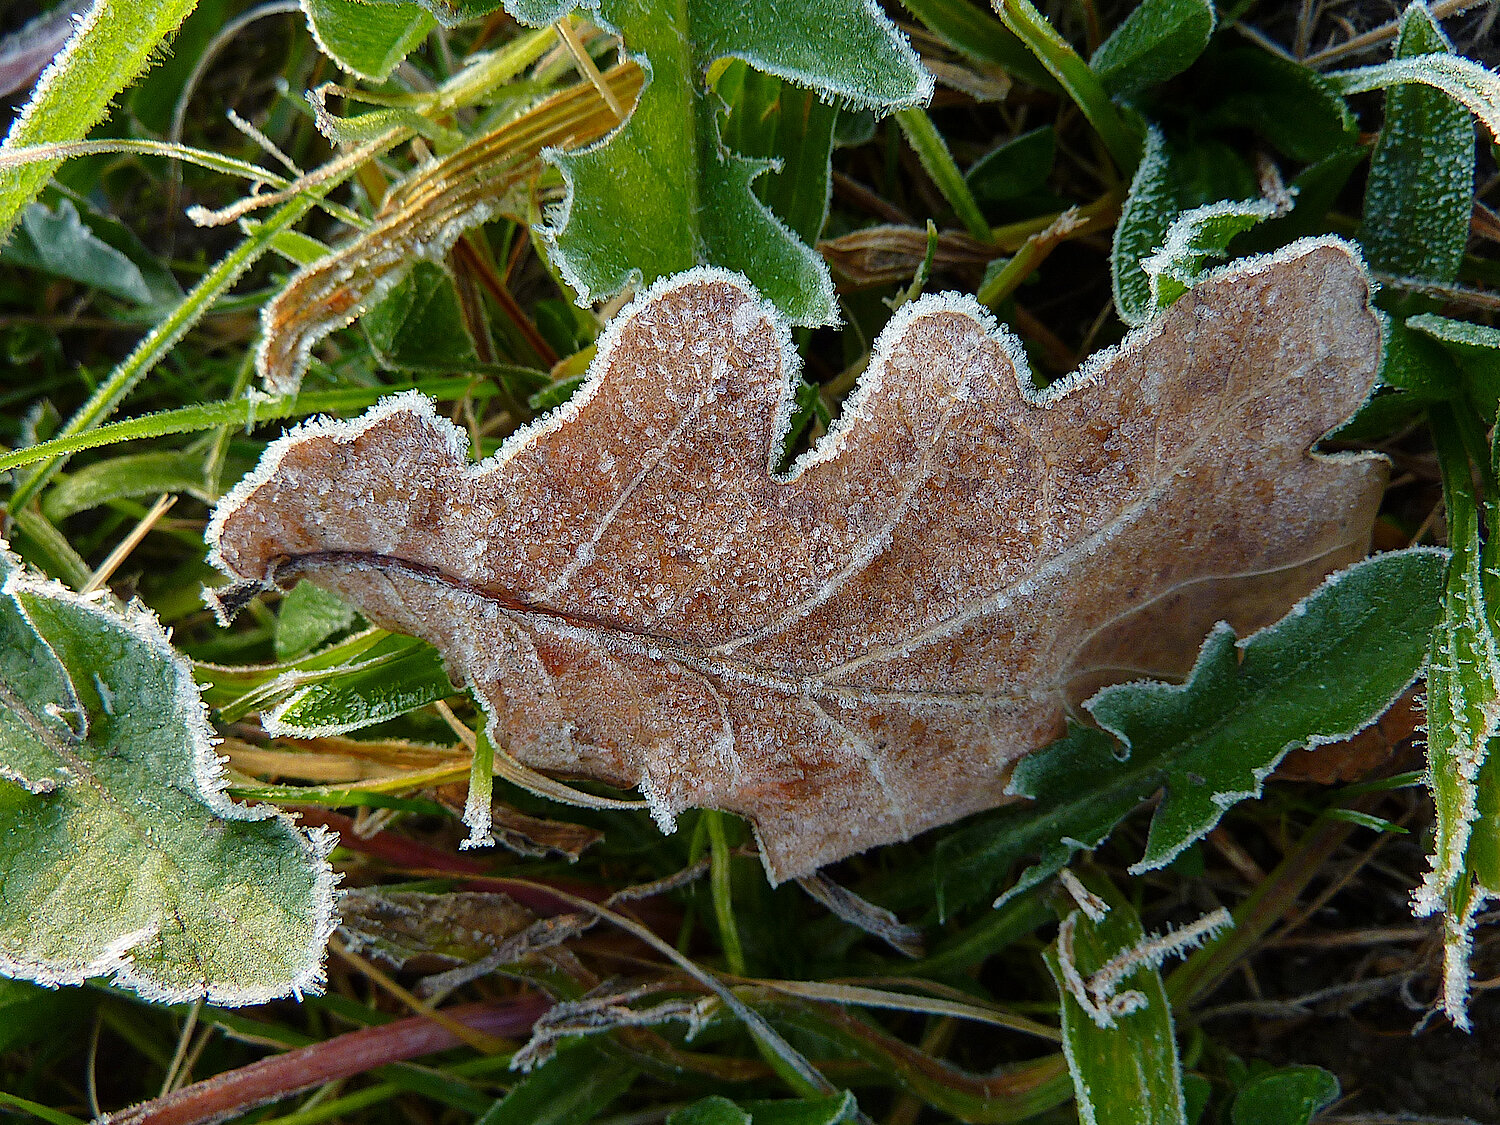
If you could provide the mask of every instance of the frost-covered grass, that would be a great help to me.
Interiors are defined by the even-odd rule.
[[[1302,1121],[1343,1093],[1340,1111],[1494,1118],[1489,1058],[1434,1075],[1498,1029],[1486,911],[1500,897],[1500,373],[1495,3],[1214,8],[1210,0],[599,3],[571,16],[546,1],[122,4],[101,0],[44,75],[0,151],[0,503],[4,538],[23,564],[0,593],[0,1112],[61,1122],[174,1098],[173,1120],[586,1122]],[[513,435],[551,433],[600,393],[589,364],[618,345],[607,325],[640,292],[669,293],[679,271],[745,275],[774,308],[778,348],[797,352],[768,455],[776,482],[825,459],[882,378],[881,334],[932,310],[994,317],[1015,363],[1046,403],[1091,376],[1112,344],[1154,339],[1158,316],[1224,262],[1297,247],[1353,247],[1383,322],[1380,381],[1373,398],[1323,443],[1333,467],[1392,462],[1372,549],[1421,548],[1349,570],[1304,600],[1333,562],[1278,587],[1266,577],[1262,624],[1292,617],[1236,644],[1229,628],[1161,642],[1181,648],[1182,685],[1139,681],[1150,672],[1122,658],[1108,675],[1071,688],[1072,725],[1004,780],[1023,800],[772,887],[750,825],[525,762],[496,740],[486,709],[529,685],[506,678],[486,699],[450,684],[426,642],[373,627],[348,604],[310,584],[219,587],[223,624],[202,596],[219,583],[203,537],[214,510],[289,425],[321,413],[351,419],[389,393],[422,392],[452,425],[454,457],[492,458]],[[297,863],[221,843],[242,821],[218,816],[188,667],[200,687],[231,796],[298,812],[308,833],[278,843]],[[238,927],[274,916],[288,932],[321,939],[327,831],[341,843],[330,855],[345,894],[324,967],[255,962]],[[103,636],[150,636],[150,658],[112,664],[47,615],[41,590]],[[172,984],[147,996],[300,996],[247,1009],[140,997],[173,933]],[[161,866],[180,852],[198,880],[224,860],[217,892],[172,910]],[[146,736],[111,742],[120,683],[160,708],[141,707]],[[185,782],[166,790],[131,754],[180,745]],[[1271,501],[1249,487],[1216,535],[1228,541]],[[973,795],[933,785],[932,824]],[[57,859],[43,837],[95,848],[91,864]],[[316,883],[318,910],[297,915],[296,880]],[[1364,730],[1428,655],[1425,678]],[[214,986],[220,960],[254,979]],[[1249,418],[1247,449],[1276,421]]]

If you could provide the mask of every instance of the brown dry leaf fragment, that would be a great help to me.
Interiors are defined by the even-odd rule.
[[[1344,242],[1309,240],[1212,275],[1149,326],[1046,391],[1033,391],[1019,345],[968,297],[925,297],[902,308],[886,330],[838,425],[783,476],[774,472],[797,366],[786,325],[737,276],[701,268],[657,284],[619,315],[602,338],[587,382],[567,405],[510,438],[492,460],[470,466],[467,438],[415,393],[390,398],[353,422],[313,421],[281,439],[218,508],[208,533],[215,561],[232,576],[270,584],[304,574],[339,593],[380,624],[426,637],[486,704],[492,738],[534,767],[640,786],[665,828],[686,807],[726,808],[754,821],[770,878],[780,880],[1003,802],[1011,764],[1059,734],[1068,706],[1108,681],[1185,672],[1212,623],[1224,618],[1242,633],[1272,621],[1327,573],[1363,554],[1386,471],[1375,455],[1309,456],[1309,446],[1363,402],[1374,380],[1381,336],[1363,268]]]

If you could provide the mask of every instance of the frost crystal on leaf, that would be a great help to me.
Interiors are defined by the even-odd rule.
[[[1066,710],[1107,682],[1184,673],[1216,620],[1245,632],[1270,623],[1325,575],[1363,555],[1386,469],[1376,456],[1311,456],[1309,446],[1360,406],[1373,383],[1381,338],[1362,265],[1343,242],[1315,239],[1208,275],[1162,316],[1049,390],[1035,391],[1019,345],[968,297],[923,297],[894,316],[835,428],[782,476],[773,470],[789,420],[797,366],[786,323],[737,275],[699,268],[653,286],[612,322],[581,390],[559,410],[513,435],[490,461],[469,465],[466,438],[418,395],[395,396],[351,423],[318,421],[287,434],[219,507],[208,530],[216,563],[235,578],[276,585],[304,575],[340,594],[380,624],[428,638],[488,708],[490,738],[530,766],[641,787],[662,820],[687,807],[727,808],[754,821],[769,874],[776,881],[1001,803],[1014,761],[1060,734]]]
[[[320,989],[323,977],[322,954],[334,924],[334,874],[326,858],[336,839],[321,829],[305,832],[271,806],[238,804],[226,796],[223,766],[190,668],[153,615],[138,604],[120,610],[103,596],[84,597],[25,570],[0,540],[0,873],[0,974],[59,986],[106,974],[150,1000],[172,1002],[203,998],[215,1004],[249,1004]]]

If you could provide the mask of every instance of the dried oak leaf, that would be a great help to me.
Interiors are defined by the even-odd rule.
[[[1362,403],[1373,383],[1382,338],[1361,264],[1343,242],[1311,240],[1211,275],[1154,322],[1056,385],[1035,391],[1019,344],[968,297],[923,297],[894,316],[836,427],[784,475],[774,472],[798,363],[784,322],[735,275],[699,268],[650,288],[608,327],[586,382],[568,404],[511,437],[491,460],[470,465],[467,438],[414,393],[389,398],[353,422],[314,421],[281,438],[217,510],[208,532],[215,562],[235,577],[271,584],[307,574],[385,626],[426,637],[487,706],[492,738],[533,767],[640,787],[665,827],[685,807],[727,808],[754,821],[773,881],[1002,803],[1010,765],[1059,734],[1068,707],[1107,681],[1186,672],[1208,628],[1223,618],[1242,633],[1272,621],[1326,574],[1363,554],[1386,471],[1375,455],[1312,456],[1308,447]]]

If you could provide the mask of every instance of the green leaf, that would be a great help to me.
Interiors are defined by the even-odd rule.
[[[1005,142],[993,149],[971,165],[965,176],[969,189],[980,203],[993,203],[1014,199],[1042,189],[1051,173],[1056,153],[1055,129],[1050,125],[1044,125]]]
[[[1410,84],[1423,85],[1442,91],[1469,110],[1485,127],[1493,138],[1500,140],[1500,75],[1465,57],[1447,53],[1432,53],[1410,58],[1401,58],[1380,64],[1331,73],[1325,76],[1341,94],[1349,95]]]
[[[320,49],[343,69],[366,81],[379,82],[384,80],[436,25],[433,16],[416,4],[374,4],[361,0],[303,0],[309,29]]]
[[[721,142],[719,101],[702,86],[709,65],[726,57],[848,105],[886,110],[925,101],[932,82],[905,40],[872,0],[824,0],[820,3],[779,5],[763,0],[733,6],[702,0],[671,6],[663,0],[597,0],[597,19],[621,35],[626,48],[648,68],[649,81],[625,124],[599,144],[551,157],[563,174],[568,193],[540,232],[550,248],[553,263],[583,304],[706,263],[741,272],[795,324],[820,325],[837,321],[832,283],[825,263],[755,196],[753,183],[770,165],[732,152]],[[514,4],[508,9],[524,19],[547,13],[520,11]]]
[[[1103,689],[1085,705],[1105,730],[1074,726],[1063,739],[1019,761],[1008,788],[1033,803],[989,813],[944,839],[937,848],[934,871],[943,910],[977,900],[995,886],[1022,856],[1038,856],[998,901],[1004,902],[1056,873],[1077,850],[1097,847],[1125,815],[1160,789],[1166,792],[1153,818],[1144,855],[1131,871],[1158,869],[1207,832],[1233,803],[1259,794],[1263,780],[1290,749],[1332,741],[1367,726],[1408,686],[1421,667],[1439,611],[1444,552],[1415,549],[1371,557],[1331,577],[1282,620],[1237,643],[1227,626],[1210,633],[1186,682],[1181,686],[1147,681]]]
[[[1338,1077],[1318,1066],[1289,1066],[1256,1076],[1244,1084],[1236,1095],[1231,1111],[1232,1125],[1309,1125],[1315,1115],[1338,1098],[1341,1091]]]
[[[1060,926],[1056,944],[1044,952],[1044,960],[1058,988],[1064,1052],[1073,1082],[1081,1125],[1186,1125],[1185,1104],[1171,1011],[1159,969],[1161,957],[1154,956],[1148,939],[1134,910],[1109,886],[1094,884],[1108,899],[1093,898],[1089,913],[1081,908],[1070,913]],[[1111,963],[1124,966],[1122,972],[1099,971]]]
[[[476,1125],[581,1125],[594,1119],[633,1084],[637,1072],[626,1063],[606,1055],[592,1045],[586,1044],[562,1051],[516,1083],[510,1092],[477,1120]]]
[[[205,501],[214,499],[207,492],[204,477],[204,456],[197,452],[152,452],[117,457],[86,466],[55,485],[43,496],[42,509],[50,520],[58,522],[73,514],[122,498],[151,496],[174,492],[185,492]]]
[[[917,107],[896,112],[897,122],[923,167],[972,237],[982,242],[989,242],[992,236],[990,228],[972,195],[945,142],[926,113]]]
[[[277,661],[290,661],[308,652],[335,634],[352,626],[356,616],[355,610],[335,595],[307,581],[302,581],[282,600],[273,641],[273,651]]]
[[[1088,63],[1111,97],[1124,98],[1165,81],[1187,69],[1205,49],[1216,25],[1216,13],[1211,0],[1143,0],[1095,51]]]
[[[730,149],[749,158],[772,161],[773,167],[755,180],[756,195],[802,241],[812,246],[821,233],[828,215],[831,187],[831,153],[839,110],[812,91],[753,69],[739,60],[732,60],[714,87],[730,108],[721,126],[721,138]]]
[[[359,319],[375,353],[389,366],[420,365],[445,365],[457,367],[476,362],[478,357],[473,340],[464,321],[452,280],[442,266],[429,261],[418,261],[407,275],[377,304]]]
[[[0,261],[41,271],[99,289],[119,299],[147,306],[182,295],[165,271],[155,270],[150,281],[133,258],[94,232],[81,217],[72,200],[62,199],[54,212],[40,203],[29,204],[22,213],[19,229],[0,253]]]
[[[796,1100],[754,1101],[742,1103],[744,1109],[749,1112],[754,1125],[842,1125],[862,1120],[854,1095],[848,1091],[823,1097]]]
[[[753,1125],[751,1115],[725,1097],[715,1095],[701,1100],[671,1114],[667,1119],[666,1125]]]
[[[1339,150],[1353,147],[1358,139],[1358,124],[1332,81],[1300,64],[1257,47],[1244,46],[1208,53],[1198,72],[1204,75],[1205,106],[1198,120],[1199,128],[1251,128],[1283,154],[1298,162],[1313,163]]]
[[[264,727],[272,736],[301,738],[322,737],[346,733],[400,716],[455,694],[437,651],[423,642],[404,636],[390,636],[360,654],[355,663],[320,672],[310,683],[303,683],[263,716]]]
[[[333,873],[325,858],[333,839],[317,831],[306,833],[267,806],[244,806],[228,800],[197,685],[153,615],[137,606],[122,611],[31,574],[7,551],[0,555],[0,778],[0,866],[6,873],[0,913],[0,971],[54,986],[106,974],[152,1001],[203,999],[226,1005],[255,1003],[320,986],[322,950],[332,927]]]
[[[1421,314],[1407,318],[1405,325],[1407,329],[1437,342],[1457,366],[1469,395],[1486,418],[1494,418],[1500,398],[1500,329],[1442,317],[1434,314]],[[1450,393],[1459,389],[1456,380],[1450,384]]]
[[[1180,210],[1177,182],[1173,174],[1167,141],[1162,131],[1154,127],[1148,131],[1143,157],[1135,171],[1114,234],[1111,255],[1111,276],[1114,302],[1120,318],[1128,325],[1139,325],[1149,318],[1152,301],[1151,283],[1141,264],[1162,243],[1172,220]]]
[[[1420,85],[1402,85],[1387,93],[1385,119],[1372,155],[1359,241],[1372,268],[1391,274],[1447,283],[1456,277],[1468,236],[1473,193],[1475,157],[1474,131],[1467,110],[1442,90]],[[1401,18],[1395,48],[1395,59],[1418,61],[1451,50],[1445,36],[1420,0],[1407,8]]]
[[[1220,201],[1185,212],[1170,223],[1159,249],[1140,261],[1140,269],[1147,275],[1150,297],[1150,315],[1157,315],[1190,289],[1210,260],[1224,257],[1231,240],[1237,235],[1277,215],[1277,206],[1266,200]]]
[[[1457,1027],[1468,1028],[1469,959],[1475,915],[1484,902],[1500,895],[1500,810],[1495,807],[1500,756],[1491,752],[1500,744],[1500,640],[1494,632],[1500,564],[1494,532],[1497,510],[1492,488],[1486,515],[1492,531],[1488,540],[1481,541],[1479,510],[1462,432],[1463,418],[1449,407],[1433,405],[1428,411],[1443,479],[1451,555],[1443,601],[1443,615],[1433,638],[1427,676],[1428,783],[1436,814],[1431,866],[1413,900],[1415,914],[1441,914],[1444,922],[1444,977],[1440,1005]]]
[[[29,100],[15,120],[1,148],[8,151],[34,145],[79,140],[106,114],[111,101],[146,67],[161,44],[193,9],[195,0],[100,0],[89,8],[65,46],[43,73]],[[0,176],[0,240],[4,240],[22,209],[41,191],[61,161],[49,160],[12,169]]]

